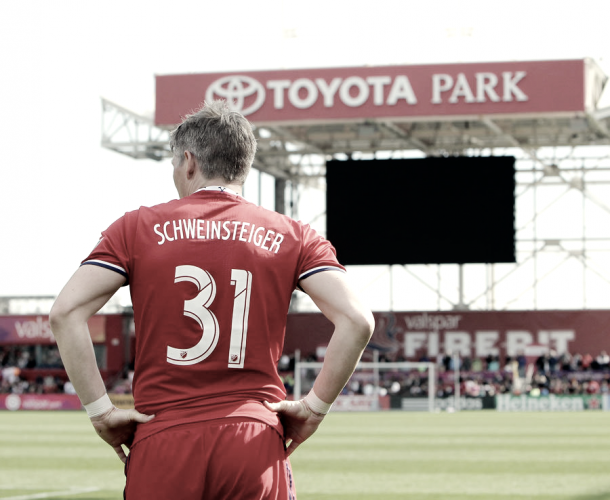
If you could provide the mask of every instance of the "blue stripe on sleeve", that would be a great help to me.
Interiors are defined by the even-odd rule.
[[[342,269],[337,267],[331,266],[325,266],[323,267],[318,267],[304,273],[299,277],[299,281],[300,281],[320,272],[329,271],[333,271],[346,272]],[[297,288],[305,293],[306,293],[299,284],[298,286],[297,284]]]
[[[107,269],[115,272],[125,277],[127,282],[122,286],[126,286],[129,282],[129,277],[125,270],[117,266],[110,264],[97,260],[93,260],[89,261],[85,261],[80,265],[93,265]]]

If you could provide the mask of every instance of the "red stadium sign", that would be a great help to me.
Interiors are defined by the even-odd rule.
[[[594,63],[587,60],[552,61],[340,68],[171,75],[156,76],[156,125],[166,126],[178,124],[182,117],[197,108],[204,100],[225,99],[254,123],[292,123],[385,118],[414,120],[435,117],[461,117],[485,115],[517,115],[540,114],[559,115],[582,114],[594,109],[606,78]]]
[[[378,350],[389,360],[416,360],[426,357],[433,360],[439,355],[456,353],[474,358],[483,358],[489,355],[502,357],[514,356],[523,351],[527,356],[529,347],[534,345],[548,350],[553,349],[560,354],[564,352],[597,355],[604,350],[610,353],[610,310],[584,310],[577,311],[461,311],[375,313],[376,327],[368,348]],[[303,357],[316,353],[319,347],[327,345],[333,330],[332,324],[320,314],[290,314],[288,318],[284,351],[288,355],[300,348]]]
[[[0,316],[0,345],[7,344],[5,345],[17,344],[21,345],[30,344],[53,344],[56,342],[51,330],[48,316],[19,316]],[[106,338],[106,318],[101,315],[95,315],[88,321],[89,331],[93,342],[104,342]]]

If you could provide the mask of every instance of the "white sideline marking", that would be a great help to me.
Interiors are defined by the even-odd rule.
[[[99,491],[101,488],[93,487],[89,487],[87,488],[83,488],[73,489],[65,491],[51,492],[17,496],[9,497],[2,497],[0,500],[31,500],[40,499],[51,498],[63,495],[72,495],[81,493],[85,493]]]

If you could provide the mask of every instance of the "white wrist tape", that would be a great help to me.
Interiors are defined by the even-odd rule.
[[[88,416],[91,418],[99,416],[105,413],[109,410],[114,406],[109,398],[108,394],[104,394],[102,397],[95,401],[84,406]]]
[[[313,412],[325,415],[329,412],[332,406],[332,403],[327,403],[323,401],[317,396],[312,388],[308,395],[304,398],[306,402],[309,407]]]

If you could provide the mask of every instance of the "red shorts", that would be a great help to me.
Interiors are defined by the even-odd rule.
[[[285,454],[283,439],[276,431],[264,423],[249,418],[227,418],[219,420],[191,423],[169,428],[140,441],[130,451],[125,471],[127,477],[124,498],[128,500],[207,500],[296,500],[296,492],[289,461]]]

